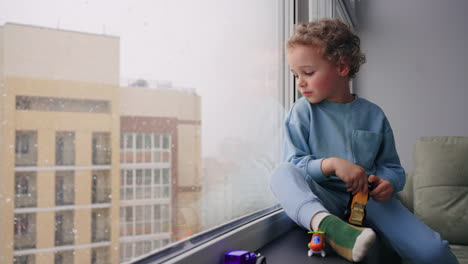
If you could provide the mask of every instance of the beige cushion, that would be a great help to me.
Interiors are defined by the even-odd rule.
[[[432,228],[441,234],[441,236],[452,244],[468,245],[468,137],[423,137],[415,144],[414,159],[414,214]]]

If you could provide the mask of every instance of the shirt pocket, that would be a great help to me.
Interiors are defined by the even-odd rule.
[[[381,144],[383,136],[381,133],[377,133],[368,131],[360,130],[354,130],[352,136],[352,151],[356,164],[362,167],[367,171],[371,170],[373,166]]]

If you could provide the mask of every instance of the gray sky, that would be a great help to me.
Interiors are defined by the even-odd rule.
[[[278,52],[282,45],[278,37],[278,0],[87,0],[0,0],[0,24],[10,22],[100,34],[119,36],[121,48],[120,61],[120,74],[122,78],[140,78],[170,81],[176,86],[195,88],[198,94],[202,96],[202,132],[203,156],[215,154],[224,138],[253,137],[250,130],[238,129],[244,119],[256,126],[256,121],[263,121],[268,112],[256,115],[244,109],[250,109],[253,113],[264,102],[274,102],[277,94]]]

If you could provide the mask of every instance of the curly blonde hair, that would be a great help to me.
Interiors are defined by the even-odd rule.
[[[357,35],[353,33],[351,29],[348,25],[337,19],[321,19],[313,22],[298,24],[295,29],[295,31],[287,42],[287,48],[291,49],[298,45],[312,45],[318,48],[318,53],[324,58],[333,63],[343,62],[348,64],[350,68],[349,75],[348,73],[349,78],[354,78],[360,67],[366,60],[365,56],[360,49],[360,39]]]

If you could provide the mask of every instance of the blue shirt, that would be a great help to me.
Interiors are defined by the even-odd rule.
[[[362,167],[366,170],[367,175],[374,174],[389,181],[392,185],[395,193],[403,189],[405,182],[405,174],[396,151],[393,133],[389,123],[382,110],[377,105],[356,96],[352,102],[344,104],[336,103],[325,100],[319,103],[311,104],[306,98],[302,97],[294,104],[289,112],[285,121],[283,160],[292,163],[306,171],[307,175],[317,182],[322,186],[341,191],[346,191],[346,184],[335,175],[325,177],[321,169],[321,163],[323,159],[331,157],[338,157],[352,162]]]

